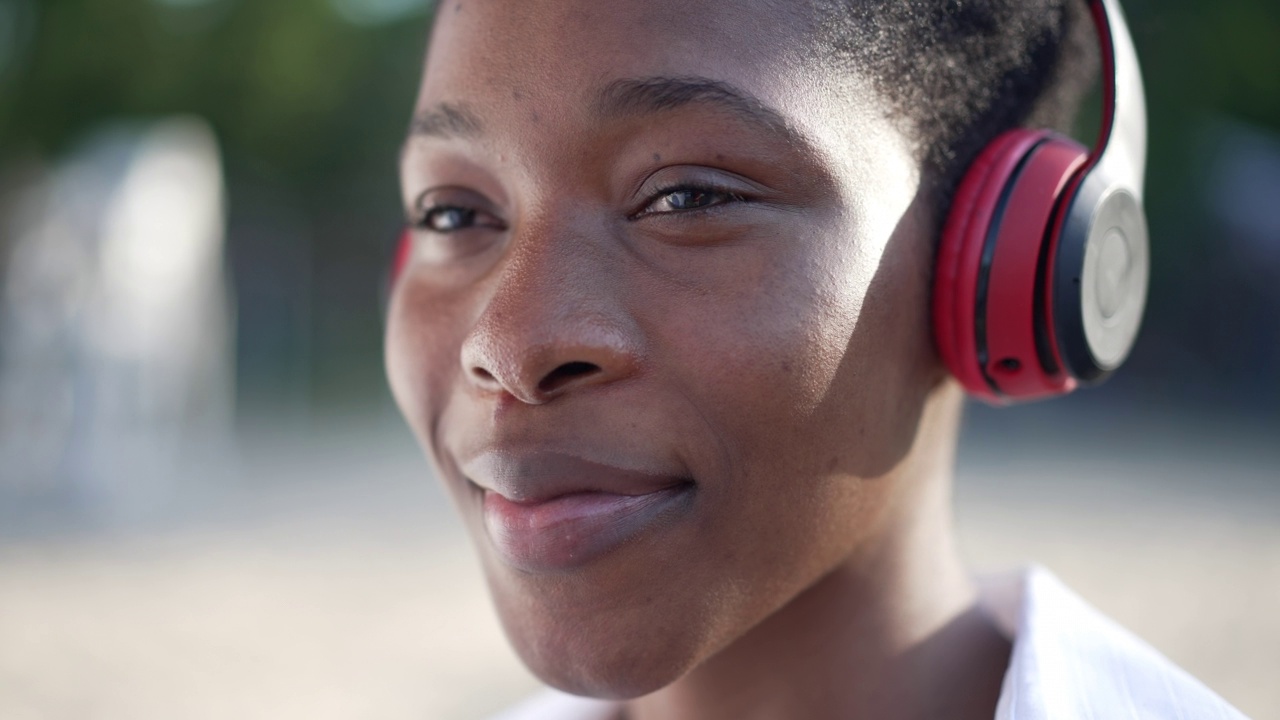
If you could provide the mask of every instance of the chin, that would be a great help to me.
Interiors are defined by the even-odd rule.
[[[707,655],[715,628],[699,619],[713,617],[704,609],[695,608],[699,601],[670,587],[653,586],[635,591],[603,587],[586,578],[515,579],[516,586],[501,587],[504,583],[490,576],[496,607],[509,641],[530,671],[547,685],[575,695],[606,700],[630,700],[656,692],[684,676]]]
[[[605,700],[632,700],[658,691],[679,679],[696,663],[696,658],[677,643],[671,644],[640,632],[623,636],[596,638],[583,634],[576,628],[558,628],[536,638],[518,638],[509,634],[516,651],[529,669],[545,684],[571,694]]]

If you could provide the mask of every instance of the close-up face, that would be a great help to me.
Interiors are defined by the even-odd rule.
[[[602,697],[633,697],[664,687],[750,630],[838,565],[875,552],[927,400],[943,377],[928,337],[928,283],[933,234],[913,148],[863,81],[825,69],[803,53],[807,19],[774,3],[675,2],[451,0],[440,7],[401,172],[411,243],[391,300],[386,361],[395,397],[472,535],[502,620],[519,654],[544,680],[566,690]]]

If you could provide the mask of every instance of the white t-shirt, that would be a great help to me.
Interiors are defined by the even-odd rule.
[[[1048,571],[1035,567],[1009,576],[991,579],[982,583],[982,603],[1013,643],[1010,665],[1005,675],[995,720],[1246,720],[1244,715],[1142,641],[1085,603]],[[619,708],[615,703],[579,698],[549,690],[493,718],[497,720],[611,720]]]

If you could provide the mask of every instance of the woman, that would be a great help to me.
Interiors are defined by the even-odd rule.
[[[1005,585],[975,585],[955,552],[948,502],[963,393],[933,345],[930,301],[937,240],[960,179],[981,149],[1007,129],[1028,123],[1068,128],[1094,72],[1086,2],[1060,0],[967,2],[624,0],[450,0],[439,7],[401,178],[411,229],[390,310],[386,362],[395,397],[472,533],[506,632],[523,659],[548,684],[586,700],[553,693],[513,712],[512,718],[947,718],[1036,717],[1239,717],[1230,707],[1083,605],[1042,571]]]

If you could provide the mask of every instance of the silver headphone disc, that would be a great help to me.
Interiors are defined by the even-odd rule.
[[[1084,333],[1091,353],[1100,369],[1110,371],[1118,367],[1128,355],[1136,339],[1145,307],[1149,277],[1149,239],[1145,216],[1137,199],[1127,190],[1114,188],[1099,204],[1089,231],[1081,277],[1081,304]]]

